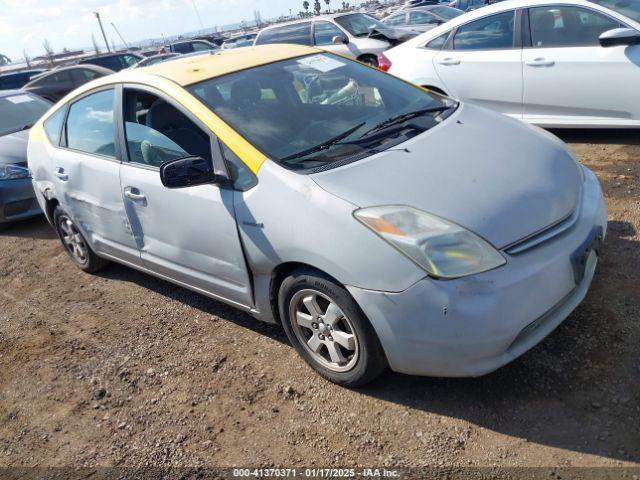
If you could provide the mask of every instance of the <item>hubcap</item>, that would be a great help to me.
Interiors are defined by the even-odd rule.
[[[290,303],[289,312],[294,332],[302,345],[311,355],[313,359],[328,369],[338,372],[344,372],[353,368],[358,360],[359,352],[359,343],[354,329],[349,319],[335,303],[326,295],[318,291],[310,289],[306,289],[298,292],[293,296]]]
[[[73,223],[66,215],[61,215],[59,221],[59,226],[61,237],[63,244],[71,256],[80,264],[86,264],[88,260],[88,249],[82,236]]]

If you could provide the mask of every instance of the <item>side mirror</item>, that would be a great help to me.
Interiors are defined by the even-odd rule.
[[[623,45],[627,45],[640,44],[640,32],[632,28],[617,28],[603,32],[599,37],[599,42],[602,47],[607,47]]]
[[[190,156],[167,161],[160,166],[160,176],[162,184],[168,188],[182,188],[211,183],[217,183],[220,179],[214,172],[211,164],[201,157]]]
[[[337,35],[332,38],[332,43],[338,45],[343,44],[345,45],[349,43],[349,39],[346,37],[341,35]]]

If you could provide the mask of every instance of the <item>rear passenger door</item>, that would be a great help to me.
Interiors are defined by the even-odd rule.
[[[114,256],[134,265],[140,265],[140,255],[124,211],[119,178],[120,156],[116,143],[115,100],[115,89],[106,88],[86,94],[70,104],[62,134],[60,148],[56,149],[52,159],[56,197],[87,239],[96,253]]]
[[[233,204],[233,188],[209,184],[180,189],[168,189],[161,184],[159,166],[169,160],[191,156],[198,156],[221,167],[222,155],[217,139],[178,105],[155,90],[132,86],[123,89],[123,122],[122,143],[126,145],[127,159],[121,166],[120,176],[125,208],[145,267],[156,274],[167,277],[208,294],[222,298],[242,306],[250,306],[252,302],[249,278],[238,233]]]
[[[640,68],[632,59],[640,57],[640,45],[601,47],[598,38],[604,32],[621,26],[619,21],[593,9],[575,6],[556,5],[530,8],[528,12],[529,26],[524,32],[528,35],[523,52],[524,103],[524,116],[529,121],[551,125],[561,125],[565,123],[580,123],[600,125],[618,121],[621,125],[640,120]]]
[[[433,59],[435,70],[450,94],[454,97],[470,101],[516,118],[522,118],[522,53],[517,16],[515,11],[511,10],[471,21],[458,27],[442,49]]]

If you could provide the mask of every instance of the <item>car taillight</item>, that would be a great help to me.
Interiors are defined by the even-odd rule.
[[[379,53],[381,54],[378,54],[378,68],[386,72],[391,68],[392,64],[392,63],[383,53]]]

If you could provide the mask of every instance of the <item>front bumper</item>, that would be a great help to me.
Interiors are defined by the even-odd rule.
[[[42,213],[35,196],[31,179],[23,179],[0,180],[0,223],[6,223],[38,215]]]
[[[575,275],[575,254],[597,231],[606,234],[606,212],[601,188],[594,174],[585,169],[585,182],[577,221],[570,229],[525,252],[512,256],[505,254],[508,264],[492,271],[448,281],[425,278],[403,292],[391,293],[348,287],[350,292],[366,314],[377,333],[392,369],[406,374],[451,377],[481,376],[510,362],[534,346],[555,329],[583,300],[594,276],[597,260],[595,250],[586,257],[583,275]]]

